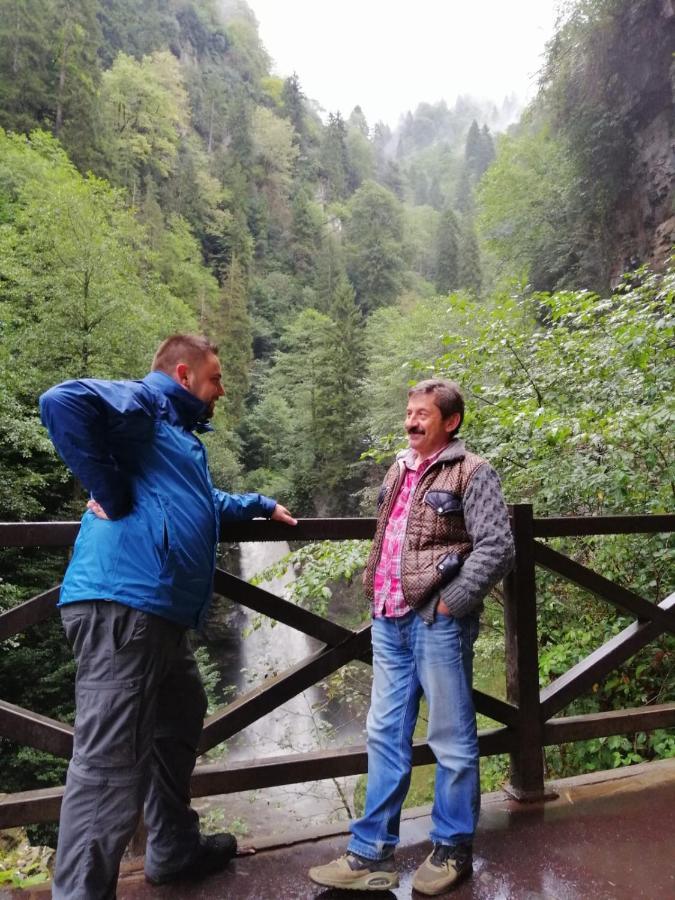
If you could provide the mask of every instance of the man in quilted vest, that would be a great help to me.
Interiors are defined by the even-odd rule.
[[[428,705],[428,741],[437,761],[431,834],[433,849],[414,875],[413,886],[420,893],[435,896],[451,888],[472,872],[472,844],[480,807],[478,739],[472,695],[472,653],[484,596],[512,567],[514,551],[508,516],[497,474],[483,458],[469,452],[456,436],[463,420],[464,402],[457,384],[441,379],[422,381],[409,391],[405,422],[410,448],[399,455],[387,474],[380,492],[376,533],[364,574],[365,591],[372,605],[373,685],[368,723],[368,781],[364,816],[351,824],[351,837],[346,854],[336,861],[310,869],[309,876],[318,885],[359,890],[389,890],[399,885],[393,853],[398,842],[401,808],[410,783],[413,734],[423,693]]]

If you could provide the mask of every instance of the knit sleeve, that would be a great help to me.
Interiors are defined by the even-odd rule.
[[[509,572],[513,564],[515,551],[506,507],[498,475],[489,464],[483,464],[477,469],[471,480],[464,497],[464,518],[467,532],[472,542],[472,550],[466,558],[456,577],[440,591],[440,597],[446,605],[451,615],[459,618],[468,614],[478,607],[490,589]]]

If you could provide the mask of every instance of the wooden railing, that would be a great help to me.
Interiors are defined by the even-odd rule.
[[[530,504],[511,507],[516,556],[515,568],[505,581],[504,604],[507,701],[474,690],[476,710],[501,725],[479,732],[480,755],[511,754],[510,792],[520,800],[537,800],[545,796],[542,747],[553,744],[675,726],[675,703],[557,719],[556,714],[648,643],[667,631],[675,634],[675,592],[657,606],[547,546],[541,539],[585,535],[674,532],[675,515],[535,519]],[[370,625],[350,630],[218,569],[214,580],[214,591],[317,639],[324,646],[303,661],[254,688],[206,720],[199,748],[203,753],[238,732],[352,660],[370,661]],[[535,566],[540,565],[635,617],[636,621],[542,690],[539,686]],[[365,746],[237,762],[198,765],[192,779],[193,796],[205,796],[363,773],[368,769]],[[277,523],[257,521],[230,526],[221,536],[222,541],[332,540],[367,539],[374,535],[375,519],[305,519],[293,531]],[[0,737],[66,758],[72,754],[73,727],[0,700]],[[0,828],[55,820],[58,816],[63,787],[0,796]],[[73,544],[80,523],[0,523],[0,547],[64,547]],[[56,587],[0,615],[0,642],[53,615],[60,588]],[[434,762],[427,743],[417,742],[413,754],[414,765]]]

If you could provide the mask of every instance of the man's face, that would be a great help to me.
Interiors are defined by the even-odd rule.
[[[195,396],[208,405],[206,417],[211,418],[214,413],[216,401],[225,394],[222,384],[222,372],[219,360],[215,354],[209,353],[194,366],[190,366],[186,364],[181,364],[177,367],[178,381]]]
[[[416,394],[409,397],[406,412],[405,427],[408,434],[409,446],[423,459],[433,455],[448,443],[450,432],[454,431],[459,425],[459,414],[455,413],[444,419],[439,408],[436,403],[432,394]]]

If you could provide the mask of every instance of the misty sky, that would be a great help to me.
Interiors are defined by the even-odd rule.
[[[542,63],[544,46],[553,31],[558,0],[421,0],[406,3],[393,0],[247,0],[259,21],[261,39],[273,61],[273,72],[284,77],[297,71],[304,93],[328,111],[340,110],[345,117],[359,103],[371,125],[380,119],[395,127],[399,115],[423,101],[434,103],[443,98],[451,105],[458,94],[467,94],[500,102],[507,94],[515,93],[522,99],[530,99],[536,91],[536,73]]]

